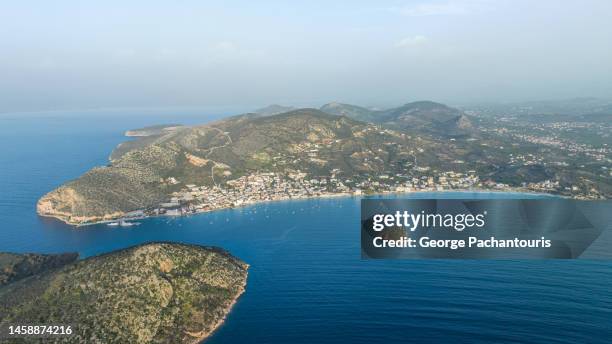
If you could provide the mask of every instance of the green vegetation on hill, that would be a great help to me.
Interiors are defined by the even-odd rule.
[[[347,116],[362,121],[376,123],[392,128],[407,130],[413,133],[430,134],[447,137],[453,137],[466,135],[472,133],[472,124],[469,118],[459,110],[439,103],[428,101],[417,101],[394,108],[383,110],[373,110],[353,105],[336,103],[330,103],[323,106],[321,110],[331,114]]]
[[[122,154],[113,159],[110,166],[94,168],[79,178],[66,184],[44,196],[38,203],[38,212],[43,215],[53,216],[71,223],[84,223],[116,218],[129,211],[150,207],[168,199],[170,194],[186,184],[211,185],[233,179],[252,172],[301,171],[317,176],[330,176],[335,168],[347,176],[362,173],[378,173],[399,167],[402,160],[412,160],[410,151],[416,150],[418,144],[435,145],[426,139],[418,141],[404,135],[345,117],[331,115],[315,109],[302,109],[274,116],[260,117],[240,116],[202,126],[182,128],[157,138],[152,142],[125,149],[121,146]],[[433,155],[424,154],[423,160],[433,160]],[[383,158],[374,159],[380,153]]]
[[[254,113],[261,115],[267,116],[279,114],[291,111],[296,109],[296,108],[289,106],[284,106],[276,104],[272,104],[272,105],[267,106],[254,111]]]
[[[78,259],[78,253],[50,254],[31,254],[33,253],[24,254],[4,253],[0,252],[0,287],[6,284],[49,270],[61,267]]]
[[[606,169],[600,167],[606,155],[594,150],[584,151],[591,156],[577,157],[571,145],[550,146],[548,138],[534,138],[522,136],[508,137],[503,130],[487,127],[487,119],[480,117],[475,122],[458,110],[434,102],[415,102],[393,109],[377,111],[340,104],[327,105],[322,108],[342,115],[333,115],[317,109],[301,109],[270,116],[250,114],[232,117],[202,126],[181,127],[166,133],[143,138],[120,145],[115,151],[108,166],[95,168],[42,197],[37,204],[38,214],[51,216],[72,224],[81,224],[116,219],[134,210],[155,211],[161,203],[168,202],[186,189],[187,185],[226,188],[228,182],[247,175],[270,173],[286,176],[297,172],[304,173],[318,183],[331,182],[339,187],[327,189],[332,193],[360,189],[366,191],[391,191],[398,186],[407,185],[421,189],[458,185],[503,189],[518,187],[590,198],[605,197],[612,191]],[[350,117],[369,118],[374,124],[357,120]],[[598,159],[595,164],[586,165],[593,157]],[[455,181],[450,183],[445,173],[452,175]]]
[[[248,265],[220,249],[172,243],[150,243],[71,263],[58,269],[52,270],[0,287],[0,324],[69,324],[75,327],[73,336],[60,338],[62,343],[195,343],[201,341],[220,325],[233,304],[245,289]],[[39,342],[38,338],[30,342]]]
[[[377,120],[376,115],[378,111],[354,105],[334,102],[323,105],[320,109],[322,111],[331,114],[341,116],[346,116],[358,120],[366,122],[376,122]]]

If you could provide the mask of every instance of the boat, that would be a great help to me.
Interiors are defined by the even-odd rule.
[[[141,224],[140,223],[134,222],[130,222],[123,220],[122,219],[119,223],[120,226],[123,227],[129,227],[137,225]]]
[[[112,226],[112,227],[120,225],[119,224],[119,222],[111,222],[106,225],[108,226]]]

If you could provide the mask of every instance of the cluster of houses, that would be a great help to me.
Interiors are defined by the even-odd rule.
[[[244,176],[226,182],[226,186],[200,186],[192,184],[186,185],[181,191],[173,193],[169,201],[159,204],[158,208],[153,210],[153,214],[180,215],[241,206],[260,202],[323,196],[349,192],[352,191],[335,178],[325,179],[307,178],[307,174],[299,171],[282,175],[278,173],[257,173]]]
[[[472,174],[468,175],[456,172],[444,172],[436,177],[428,176],[416,177],[380,175],[374,177],[370,176],[361,180],[346,179],[336,176],[342,171],[334,170],[329,177],[313,177],[304,172],[297,171],[284,174],[276,173],[256,173],[240,177],[226,182],[225,186],[200,186],[193,184],[188,184],[181,190],[172,194],[170,199],[160,204],[157,208],[152,210],[152,215],[181,215],[242,206],[259,202],[350,194],[360,195],[365,191],[374,193],[393,192],[432,191],[450,189],[467,189],[474,186],[479,182],[478,177]]]
[[[489,180],[481,181],[474,171],[461,172],[428,170],[422,175],[394,175],[382,174],[375,176],[366,175],[355,178],[342,178],[340,170],[333,170],[330,176],[315,177],[299,170],[282,174],[270,172],[249,174],[226,182],[224,186],[201,186],[193,184],[187,184],[179,191],[173,193],[170,199],[162,203],[155,209],[147,211],[148,215],[181,215],[242,206],[260,202],[315,197],[369,193],[405,192],[483,189],[506,191],[518,189],[505,184]],[[525,183],[521,189],[542,192],[560,191],[559,181],[546,180],[538,183]]]

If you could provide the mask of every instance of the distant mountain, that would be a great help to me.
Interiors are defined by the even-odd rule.
[[[402,129],[415,132],[419,132],[448,137],[459,136],[463,136],[469,134],[473,131],[473,126],[469,117],[460,110],[438,103],[430,101],[417,101],[394,108],[383,110],[371,110],[366,108],[353,105],[337,103],[330,103],[323,106],[321,110],[328,113],[338,115],[344,115],[358,120],[381,124],[393,128]]]
[[[396,108],[380,111],[380,123],[399,128],[427,132],[449,136],[454,136],[466,134],[472,129],[472,124],[469,118],[459,110],[439,103],[428,101],[419,101],[406,104]]]
[[[377,111],[362,107],[354,105],[340,103],[336,102],[332,102],[324,105],[319,109],[322,111],[331,114],[335,115],[344,116],[350,117],[361,121],[370,122],[376,122],[376,115]]]
[[[460,110],[443,104],[430,101],[416,101],[397,107],[384,110],[378,110],[350,104],[333,102],[324,105],[319,109],[326,113],[338,116],[345,116],[360,121],[384,125],[390,128],[423,133],[441,137],[459,137],[474,133],[471,119]],[[295,108],[289,106],[272,105],[258,110],[248,115],[250,118],[275,115],[295,110]]]
[[[139,129],[135,129],[129,130],[125,132],[125,136],[132,137],[144,137],[158,135],[174,130],[183,125],[177,124],[164,124],[160,125],[157,125],[145,127]]]
[[[254,111],[254,113],[265,116],[269,116],[283,113],[291,111],[296,109],[295,107],[289,106],[284,106],[276,104],[273,104]]]
[[[67,343],[198,343],[207,337],[221,324],[235,302],[245,289],[248,265],[221,249],[210,247],[172,243],[149,243],[70,263],[6,285],[0,288],[0,326],[7,329],[9,324],[58,324],[70,326],[73,334],[49,341]],[[30,339],[22,342],[40,343],[39,339]]]

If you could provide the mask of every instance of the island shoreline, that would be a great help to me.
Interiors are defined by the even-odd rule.
[[[211,329],[194,339],[191,343],[196,344],[204,343],[223,325],[224,325],[226,320],[233,308],[236,304],[242,295],[246,292],[246,288],[248,279],[248,270],[247,270],[244,285],[241,288],[240,292],[236,296],[225,309],[225,316],[217,321],[211,328]],[[248,269],[249,265],[247,263],[247,269]]]

